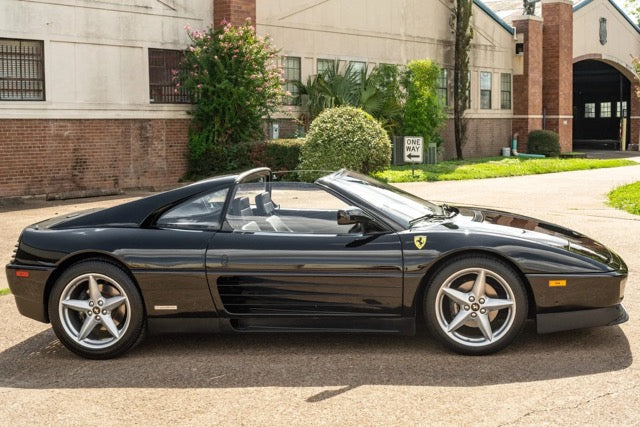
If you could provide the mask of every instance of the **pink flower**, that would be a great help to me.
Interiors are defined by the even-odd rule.
[[[202,89],[203,85],[202,84],[198,84],[197,87],[198,89]]]
[[[176,88],[179,88],[181,86],[180,83],[176,83]]]
[[[185,24],[184,29],[188,31],[191,29],[189,28],[191,28],[189,24],[187,24],[189,23]]]
[[[174,69],[172,69],[171,72],[172,75],[174,76],[178,74],[178,70]]]
[[[223,18],[220,23],[220,25],[225,26],[227,25],[228,21],[227,22],[226,18]]]

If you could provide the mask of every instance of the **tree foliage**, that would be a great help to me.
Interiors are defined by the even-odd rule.
[[[473,33],[470,23],[473,6],[473,0],[456,0],[456,5],[454,10],[455,18],[455,42],[454,65],[454,128],[456,152],[458,160],[463,160],[463,153],[462,149],[466,142],[467,122],[464,116],[469,104],[469,100],[468,89],[470,84],[469,79],[469,54]]]
[[[631,15],[632,18],[634,18],[637,24],[640,25],[640,3],[638,3],[638,0],[626,0],[625,4],[625,8],[627,12]]]
[[[241,26],[233,26],[229,23],[218,29],[209,29],[203,32],[187,29],[192,45],[185,51],[180,70],[175,70],[176,80],[176,91],[187,89],[194,97],[196,106],[192,112],[192,121],[189,144],[189,167],[191,176],[202,176],[243,167],[246,162],[246,149],[240,146],[244,143],[261,139],[263,134],[263,119],[277,109],[284,92],[282,88],[281,71],[277,65],[277,51],[268,38],[258,37],[249,21]]]
[[[443,125],[446,118],[445,107],[437,93],[438,81],[440,74],[440,67],[429,59],[411,61],[407,65],[407,69],[403,77],[403,85],[406,91],[406,100],[404,110],[404,116],[403,129],[404,135],[420,136],[424,138],[425,143],[434,142],[440,145],[442,141],[439,132]]]

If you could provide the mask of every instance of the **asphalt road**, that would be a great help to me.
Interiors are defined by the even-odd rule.
[[[465,357],[447,352],[423,333],[415,337],[344,335],[203,335],[150,337],[127,356],[111,361],[90,361],[78,358],[63,348],[48,326],[19,316],[11,296],[0,297],[0,425],[54,424],[79,425],[97,424],[192,425],[524,425],[640,425],[640,363],[633,358],[640,350],[640,218],[605,206],[606,193],[618,185],[640,180],[640,166],[477,181],[405,184],[401,187],[434,200],[490,206],[534,216],[577,229],[607,244],[623,256],[632,271],[627,283],[625,305],[632,319],[621,326],[539,335],[531,323],[513,345],[495,356]],[[60,214],[88,206],[77,201],[70,204],[0,212],[0,231],[11,249],[22,226],[56,213]],[[114,200],[100,200],[88,204],[107,207]]]

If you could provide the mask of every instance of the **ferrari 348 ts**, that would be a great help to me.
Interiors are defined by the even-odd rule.
[[[60,341],[70,350],[84,357],[100,359],[118,356],[137,344],[146,330],[214,332],[363,332],[413,334],[422,319],[432,334],[452,350],[466,354],[485,354],[501,350],[515,338],[528,318],[536,321],[538,333],[617,324],[629,319],[622,302],[628,267],[616,253],[580,233],[536,219],[490,209],[435,204],[363,175],[343,170],[321,177],[314,184],[275,181],[269,168],[258,168],[236,175],[220,176],[110,208],[57,217],[29,226],[23,231],[6,273],[19,310],[25,316],[51,324]]]

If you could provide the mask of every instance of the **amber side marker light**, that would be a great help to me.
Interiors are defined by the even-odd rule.
[[[565,287],[567,283],[566,284],[566,280],[549,280],[549,287]]]
[[[27,271],[20,270],[16,270],[16,276],[19,277],[28,278],[29,276],[29,272]]]

